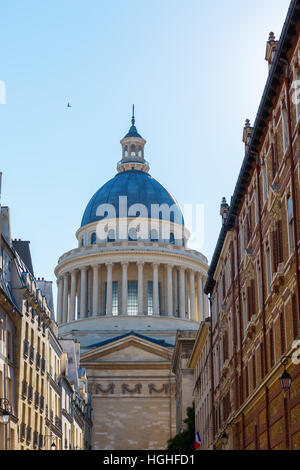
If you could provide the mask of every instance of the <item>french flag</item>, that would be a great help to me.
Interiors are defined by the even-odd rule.
[[[196,450],[199,450],[201,445],[201,439],[199,433],[197,432],[196,434],[195,443],[194,445]]]

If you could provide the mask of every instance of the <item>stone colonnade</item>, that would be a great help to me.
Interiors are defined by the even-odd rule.
[[[58,324],[94,316],[109,315],[128,315],[128,281],[134,279],[137,283],[137,310],[135,314],[140,315],[149,315],[149,303],[148,296],[151,295],[151,315],[175,317],[200,321],[204,320],[208,315],[207,299],[203,292],[204,285],[206,276],[202,272],[186,267],[163,263],[137,261],[135,262],[109,262],[83,266],[64,273],[58,277],[57,283],[58,287],[57,304],[57,320]],[[128,277],[128,270],[129,266],[135,265],[135,277]],[[152,293],[146,292],[146,281],[152,281]],[[113,303],[114,293],[117,297],[117,311]],[[144,276],[145,265],[147,265],[147,277]],[[114,280],[118,278],[118,285],[114,286]],[[149,278],[149,266],[152,271]]]

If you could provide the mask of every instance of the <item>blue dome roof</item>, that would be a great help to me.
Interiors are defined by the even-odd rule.
[[[184,224],[182,213],[177,202],[171,194],[157,181],[147,173],[135,169],[119,173],[113,178],[103,185],[94,195],[89,202],[86,208],[82,219],[81,226],[103,219],[106,216],[97,216],[96,213],[98,207],[103,204],[112,204],[116,211],[117,219],[119,216],[119,196],[127,196],[127,208],[136,203],[142,204],[146,206],[150,218],[151,215],[151,204],[166,204],[170,207],[175,205],[175,209],[171,211],[170,221]],[[160,211],[159,218],[169,220]]]

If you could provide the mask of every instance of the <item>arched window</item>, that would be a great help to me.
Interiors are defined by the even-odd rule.
[[[126,145],[124,149],[124,157],[128,157],[128,146]]]
[[[175,239],[174,234],[172,231],[170,234],[170,244],[175,244]]]
[[[81,246],[85,245],[84,244],[84,239],[82,236],[80,243]]]
[[[140,145],[138,148],[138,157],[142,157],[143,156],[142,153],[142,148]]]
[[[133,156],[137,155],[136,154],[136,146],[135,145],[131,145],[131,151],[130,155]]]
[[[96,234],[94,231],[91,235],[91,244],[96,244]]]

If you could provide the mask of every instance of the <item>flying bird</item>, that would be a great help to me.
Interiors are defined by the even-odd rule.
[[[68,101],[67,106],[67,107],[71,107],[70,103]]]

